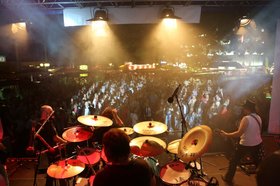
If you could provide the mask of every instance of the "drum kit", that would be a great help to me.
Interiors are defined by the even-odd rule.
[[[207,150],[212,141],[212,131],[207,125],[201,125],[193,128],[186,133],[183,138],[172,141],[166,145],[166,142],[154,135],[162,134],[167,131],[167,125],[157,121],[145,121],[135,124],[133,128],[127,127],[120,127],[119,129],[124,131],[127,135],[131,135],[135,132],[143,136],[141,136],[130,140],[130,147],[132,156],[142,158],[147,160],[151,157],[154,163],[158,161],[154,158],[165,152],[168,152],[175,155],[177,158],[161,167],[158,173],[158,175],[163,183],[169,185],[181,185],[188,182],[192,177],[192,171],[187,167],[192,167],[196,170],[202,169],[202,166],[196,164],[195,160],[201,157]],[[88,166],[97,165],[102,159],[105,164],[109,163],[102,148],[96,148],[87,147],[78,149],[74,160],[73,157],[58,161],[49,166],[47,170],[48,175],[56,179],[64,179],[74,177],[80,174]],[[78,126],[69,128],[63,132],[62,136],[67,142],[77,143],[87,141],[92,137],[94,128],[97,127],[110,127],[113,123],[111,119],[102,116],[90,115],[78,117],[77,121],[86,126]]]

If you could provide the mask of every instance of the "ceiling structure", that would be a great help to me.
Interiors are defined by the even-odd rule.
[[[170,1],[164,0],[0,0],[0,8],[7,7],[11,7],[16,6],[14,7],[34,6],[45,9],[62,9],[69,8],[100,7],[115,7],[128,6],[132,7],[139,6],[154,6],[180,5],[184,6],[197,5],[209,7],[251,7],[266,6],[270,6],[273,0],[183,0],[179,1],[175,0],[168,0]],[[280,5],[280,2],[277,3]],[[272,5],[275,6],[275,4]]]

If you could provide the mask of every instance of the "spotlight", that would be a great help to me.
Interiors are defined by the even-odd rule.
[[[95,10],[94,15],[94,17],[90,19],[86,20],[89,21],[108,21],[108,17],[107,10],[103,9],[97,9],[99,10]]]
[[[161,17],[162,19],[166,18],[173,19],[182,19],[174,14],[174,9],[169,7],[166,8],[164,8],[161,12]]]
[[[251,19],[249,17],[245,16],[243,16],[243,17],[239,19],[240,23],[240,27],[244,27],[248,25],[249,23],[250,25]]]

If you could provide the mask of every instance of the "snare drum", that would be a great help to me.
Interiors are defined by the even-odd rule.
[[[174,161],[163,166],[160,170],[159,176],[164,183],[168,185],[180,185],[186,182],[187,182],[191,175],[191,173],[190,171],[186,169],[186,165],[183,162],[179,161]]]

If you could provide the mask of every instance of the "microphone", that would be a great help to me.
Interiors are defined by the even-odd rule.
[[[167,101],[170,103],[173,103],[174,98],[178,93],[179,89],[181,85],[180,83],[173,93],[171,97],[169,97]]]

